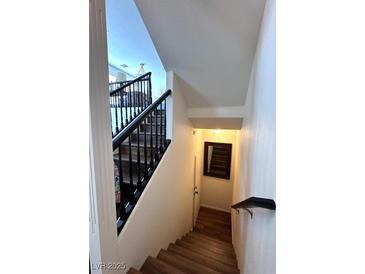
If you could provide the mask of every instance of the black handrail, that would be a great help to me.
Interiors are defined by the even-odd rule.
[[[141,114],[130,123],[120,132],[113,139],[113,150],[115,150],[125,139],[129,137],[129,136],[142,122],[149,114],[153,111],[170,95],[171,95],[171,90],[169,89],[163,94],[154,102],[141,112]]]
[[[130,80],[126,81],[113,82],[109,83],[109,93],[110,93],[117,89],[123,85],[129,82]]]
[[[109,85],[110,87],[110,85],[121,84],[127,83],[132,80],[126,80],[124,81],[110,82]]]
[[[119,81],[113,82],[109,82],[109,85],[116,84],[126,83],[130,81],[133,81],[131,80],[127,80],[123,81]]]
[[[265,198],[253,197],[251,197],[247,199],[235,204],[230,207],[237,210],[239,209],[243,209],[250,213],[252,219],[253,215],[253,214],[251,210],[248,209],[251,208],[263,208],[273,210],[277,209],[276,208],[276,204],[274,200]]]
[[[147,76],[151,76],[151,72],[148,72],[134,79],[129,81],[120,87],[115,90],[111,92],[110,91],[110,95],[113,95],[118,92],[122,90],[128,86],[129,86],[141,80]]]

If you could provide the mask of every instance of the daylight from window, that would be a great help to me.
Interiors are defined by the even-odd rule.
[[[148,72],[152,72],[152,96],[154,100],[166,90],[166,73],[152,41],[138,10],[133,0],[106,0],[106,7],[107,33],[109,73],[109,82],[121,81],[134,79],[135,77]]]

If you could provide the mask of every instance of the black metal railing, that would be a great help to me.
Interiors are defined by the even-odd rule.
[[[115,181],[117,229],[120,232],[152,175],[162,157],[171,141],[166,138],[166,99],[172,93],[169,89],[154,102],[146,107],[113,138],[113,153]]]
[[[114,137],[124,129],[134,119],[147,107],[152,103],[151,82],[151,72],[149,72],[133,80],[129,81],[125,81],[113,83],[109,83],[110,97],[110,103],[112,122],[112,136]]]
[[[128,83],[129,81],[130,83],[130,80],[126,80],[126,81],[113,82],[109,83],[109,91],[110,93],[124,85]]]

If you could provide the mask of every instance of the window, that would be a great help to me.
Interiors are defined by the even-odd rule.
[[[109,74],[109,83],[117,82],[116,81],[116,77],[112,75]]]

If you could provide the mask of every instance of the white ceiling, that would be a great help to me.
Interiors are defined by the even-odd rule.
[[[184,95],[189,107],[239,106],[244,104],[261,20],[265,4],[265,0],[141,0],[135,0],[137,6],[153,41],[157,51],[166,70],[173,70],[182,80],[184,87]]]

